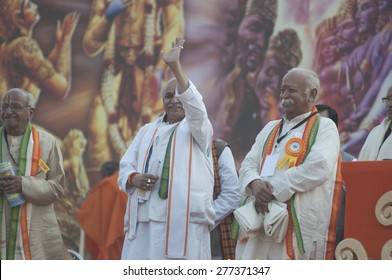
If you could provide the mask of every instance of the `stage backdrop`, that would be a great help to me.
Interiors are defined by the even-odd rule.
[[[99,168],[106,160],[118,161],[140,127],[162,113],[162,106],[159,92],[169,75],[159,55],[162,50],[168,50],[176,36],[185,36],[182,61],[189,76],[203,95],[216,136],[230,142],[238,167],[253,143],[256,135],[269,120],[281,117],[279,102],[280,83],[284,74],[291,68],[299,66],[313,69],[319,74],[322,88],[319,97],[319,103],[327,104],[336,109],[340,117],[339,128],[343,149],[357,156],[369,130],[381,121],[386,111],[380,99],[392,84],[391,64],[392,14],[392,0],[252,0],[212,0],[208,1],[176,0],[135,0],[121,10],[108,12],[111,0],[0,0],[1,36],[0,94],[10,87],[21,87],[31,91],[37,99],[34,123],[54,134],[62,145],[69,186],[65,198],[56,208],[66,241],[75,249],[79,246],[79,228],[75,213],[88,193],[100,178]],[[19,18],[11,16],[15,11]]]

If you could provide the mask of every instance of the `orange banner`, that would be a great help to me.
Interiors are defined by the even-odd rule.
[[[392,190],[392,161],[370,161],[366,162],[342,162],[342,171],[343,179],[346,185],[346,204],[345,221],[344,238],[353,238],[359,241],[364,247],[367,253],[369,259],[381,259],[381,252],[382,248],[388,240],[392,239],[392,227],[383,225],[377,220],[375,211],[377,203],[382,195]]]

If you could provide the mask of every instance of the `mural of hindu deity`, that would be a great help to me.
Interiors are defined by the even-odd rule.
[[[178,36],[182,35],[184,31],[183,5],[182,0],[161,1],[151,0],[136,1],[102,0],[92,0],[91,5],[90,18],[83,39],[83,45],[85,53],[90,56],[95,56],[103,51],[105,64],[100,89],[93,102],[89,117],[88,128],[88,134],[89,142],[88,147],[90,164],[99,167],[107,160],[119,160],[132,140],[135,134],[144,123],[149,122],[162,112],[162,103],[159,97],[162,80],[166,67],[159,55],[161,50],[165,51],[171,48],[171,42]]]

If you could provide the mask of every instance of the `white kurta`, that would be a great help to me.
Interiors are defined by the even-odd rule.
[[[273,176],[260,178],[270,182],[274,189],[273,193],[279,202],[286,202],[295,194],[295,205],[302,235],[305,251],[304,255],[300,256],[296,241],[295,234],[293,234],[293,242],[296,258],[307,259],[324,259],[328,229],[330,220],[334,187],[340,146],[338,132],[336,126],[330,119],[322,117],[314,145],[304,161],[301,165],[287,169],[276,169]],[[266,236],[264,232],[260,232],[257,236],[251,238],[246,242],[237,241],[236,259],[288,259],[285,246],[285,239],[280,243],[275,243],[271,237]],[[255,179],[260,179],[259,170],[261,163],[263,148],[269,134],[280,120],[269,122],[258,135],[254,144],[241,165],[239,175],[240,185],[243,194],[247,193],[247,185]],[[293,130],[277,145],[276,139],[271,154],[279,154],[279,159],[283,156],[286,143],[293,137],[301,138],[305,128],[305,124]],[[283,135],[310,114],[306,113],[289,121],[285,119],[281,135]]]
[[[219,175],[221,184],[221,191],[217,198],[215,199],[213,203],[216,215],[215,218],[215,227],[221,223],[225,217],[232,213],[239,205],[240,203],[241,196],[239,188],[238,177],[236,169],[233,154],[228,146],[223,149],[223,150],[218,160]]]
[[[392,125],[391,121],[387,116],[382,122],[382,123],[372,129],[367,138],[361,150],[359,155],[358,160],[363,161],[382,160],[387,159],[392,160],[392,134],[390,134],[388,138],[382,144],[382,141],[388,128],[388,127]]]
[[[215,224],[213,229],[211,232],[211,251],[212,255],[211,258],[215,260],[219,260],[223,259],[221,245],[221,234],[219,224],[240,205],[241,195],[240,191],[237,172],[233,155],[228,145],[223,150],[218,160],[218,170],[221,186],[221,191],[217,197],[213,202],[213,206],[216,214],[215,217]]]
[[[190,87],[180,95],[176,92],[176,97],[182,102],[186,116],[180,123],[170,124],[164,122],[162,117],[155,121],[142,127],[127,150],[120,162],[119,185],[122,190],[126,191],[126,183],[129,175],[134,172],[145,173],[142,169],[144,158],[150,142],[154,144],[150,160],[150,165],[160,162],[156,174],[161,177],[166,150],[171,133],[178,127],[177,133],[189,133],[193,136],[192,157],[192,170],[190,196],[189,231],[187,254],[187,259],[210,259],[210,249],[209,228],[214,224],[215,216],[212,204],[213,184],[213,169],[211,149],[212,137],[212,126],[210,122],[201,96],[194,85],[190,82]],[[122,259],[167,259],[164,250],[168,199],[161,199],[158,194],[161,178],[159,178],[148,200],[137,202],[137,226],[135,230],[132,220],[132,208],[140,190],[135,188],[130,190],[124,223],[125,229],[125,238],[122,255]],[[189,149],[189,147],[179,147],[178,151]],[[175,162],[179,165],[189,164],[182,162]],[[188,129],[188,132],[184,132],[183,128]],[[147,173],[154,172],[150,169]]]

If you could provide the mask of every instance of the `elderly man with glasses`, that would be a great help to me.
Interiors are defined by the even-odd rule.
[[[392,121],[392,86],[389,88],[385,97],[382,97],[382,102],[385,103],[387,115],[381,123],[377,126],[372,129],[367,138],[360,152],[358,159],[363,161],[370,160],[385,160],[389,159],[392,160],[392,137],[391,133]]]
[[[16,259],[20,260],[33,259],[45,260],[50,259],[70,259],[70,255],[65,248],[53,206],[54,202],[64,194],[65,178],[62,155],[55,138],[47,133],[38,130],[30,124],[34,111],[35,100],[32,94],[18,88],[14,88],[7,91],[2,99],[0,109],[3,125],[0,129],[0,212],[1,217],[0,228],[0,259]]]

